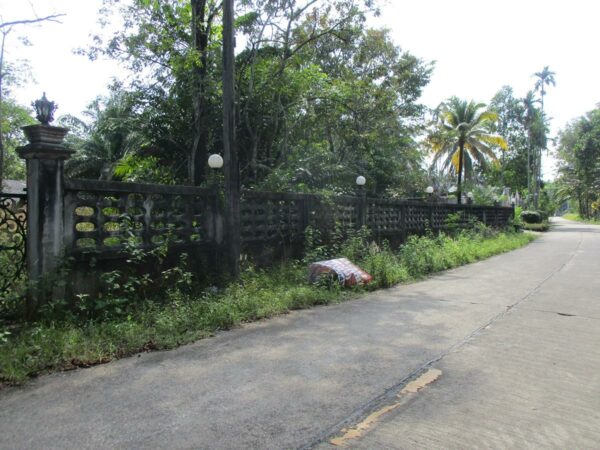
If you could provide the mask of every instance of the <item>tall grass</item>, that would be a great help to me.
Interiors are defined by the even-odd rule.
[[[566,219],[594,225],[600,225],[600,219],[594,218],[588,219],[584,218],[580,215],[575,213],[568,213],[561,216]]]
[[[129,307],[123,307],[122,297],[118,298],[118,309],[95,318],[73,314],[65,314],[60,302],[47,308],[44,319],[36,323],[0,324],[0,383],[10,384],[21,383],[29,377],[43,372],[90,366],[143,351],[172,348],[210,335],[219,330],[228,329],[245,322],[266,318],[292,310],[333,303],[355,297],[363,292],[421,278],[432,273],[478,260],[523,246],[534,238],[529,234],[497,233],[482,228],[475,231],[461,233],[453,237],[442,235],[410,238],[397,252],[384,245],[377,245],[369,241],[367,232],[361,231],[352,235],[333,249],[320,245],[318,239],[314,239],[307,255],[318,256],[347,256],[373,275],[373,282],[367,286],[344,289],[337,285],[313,285],[307,281],[306,261],[285,264],[268,270],[259,270],[249,266],[244,270],[239,282],[233,283],[222,289],[210,288],[198,292],[175,283],[161,295],[160,301],[155,298],[130,302]],[[186,272],[182,271],[179,276],[185,278]]]

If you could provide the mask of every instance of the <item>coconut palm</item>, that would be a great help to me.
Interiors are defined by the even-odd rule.
[[[438,120],[435,128],[428,138],[428,142],[434,154],[433,162],[434,166],[444,157],[444,166],[451,170],[454,170],[458,177],[457,186],[457,195],[458,203],[461,204],[461,198],[463,174],[463,168],[469,169],[476,163],[481,166],[485,166],[487,160],[498,161],[493,150],[494,146],[506,149],[507,145],[502,137],[490,133],[489,125],[497,120],[497,114],[487,109],[485,104],[472,101],[461,100],[456,97],[452,97],[438,108]]]

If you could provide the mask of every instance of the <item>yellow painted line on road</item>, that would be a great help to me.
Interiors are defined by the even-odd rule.
[[[371,429],[385,414],[398,408],[402,403],[402,396],[411,394],[415,394],[428,385],[434,382],[442,375],[442,371],[437,369],[430,369],[419,377],[406,385],[397,396],[400,400],[390,405],[385,406],[378,410],[373,412],[354,427],[342,429],[342,436],[329,440],[330,444],[341,447],[345,447],[348,441],[358,439]]]
[[[409,383],[401,390],[400,395],[404,394],[415,393],[437,380],[442,374],[442,371],[437,369],[431,369],[419,377],[415,380]]]

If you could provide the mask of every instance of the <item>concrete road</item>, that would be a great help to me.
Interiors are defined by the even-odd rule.
[[[98,367],[42,377],[23,388],[0,391],[0,448],[130,448],[277,449],[345,446],[351,448],[600,448],[600,228],[559,221],[556,229],[523,249],[444,273],[422,282],[381,291],[349,303],[294,313],[243,327],[173,351],[144,354]]]

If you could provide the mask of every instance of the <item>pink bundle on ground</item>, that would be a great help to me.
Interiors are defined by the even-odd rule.
[[[317,282],[322,275],[335,274],[340,284],[347,286],[351,286],[357,284],[367,284],[372,280],[372,276],[352,263],[346,258],[339,258],[330,260],[315,262],[309,266],[309,280],[312,282]]]

